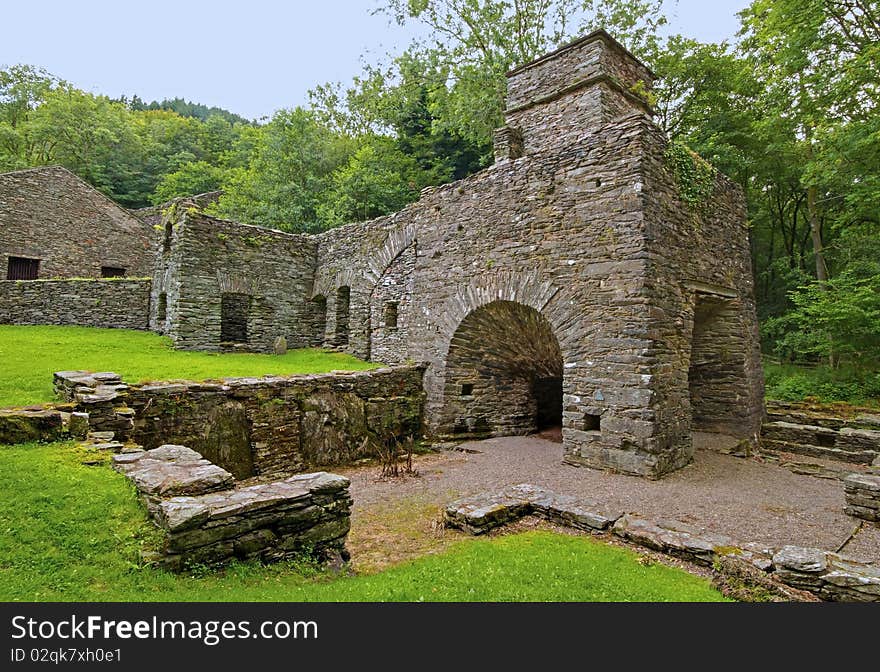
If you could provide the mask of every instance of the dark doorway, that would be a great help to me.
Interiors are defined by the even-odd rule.
[[[444,420],[449,434],[487,436],[520,435],[552,430],[554,440],[561,440],[563,381],[563,361],[559,344],[547,319],[534,308],[510,301],[495,301],[473,311],[462,321],[451,340],[446,365]]]
[[[349,341],[350,294],[350,287],[346,286],[338,287],[336,298],[336,314],[335,337],[335,345],[341,346],[348,345]]]
[[[224,293],[221,298],[221,328],[220,341],[226,343],[248,343],[248,323],[250,299],[249,295],[237,293]]]

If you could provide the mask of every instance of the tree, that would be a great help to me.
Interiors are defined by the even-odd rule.
[[[318,218],[324,229],[351,222],[365,220],[400,209],[418,197],[420,170],[415,159],[399,150],[389,138],[377,137],[361,146],[351,157],[346,165],[340,167],[333,173],[329,187],[317,209]]]
[[[347,161],[354,148],[350,140],[336,135],[318,121],[315,115],[301,108],[278,111],[256,138],[252,156],[246,168],[230,170],[229,177],[223,186],[224,192],[215,209],[216,213],[240,221],[291,231],[316,231],[322,227],[316,211],[330,185],[332,173]]]
[[[156,187],[152,199],[155,204],[163,203],[178,197],[189,196],[219,190],[228,176],[224,169],[211,164],[205,161],[197,161],[184,164],[175,171],[164,175]]]

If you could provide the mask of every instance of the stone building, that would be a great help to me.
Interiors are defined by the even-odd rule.
[[[66,169],[58,166],[49,166],[0,174],[0,280],[23,280],[54,278],[148,277],[152,272],[155,254],[153,243],[155,236],[153,229]]]
[[[426,190],[419,201],[394,214],[308,237],[216,220],[189,210],[166,216],[153,277],[150,324],[182,348],[271,350],[273,339],[283,334],[291,347],[325,345],[385,363],[425,362],[426,428],[432,436],[473,437],[526,433],[561,424],[565,461],[657,478],[691,461],[693,430],[717,431],[751,440],[757,437],[763,412],[763,389],[744,198],[739,188],[723,176],[709,172],[711,197],[686,200],[663,134],[652,121],[646,99],[654,74],[601,30],[569,44],[509,73],[506,125],[495,133],[495,165],[462,181]]]

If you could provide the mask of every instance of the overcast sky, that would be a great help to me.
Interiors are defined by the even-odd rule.
[[[0,67],[22,62],[39,66],[85,90],[114,97],[138,95],[145,100],[181,97],[211,106],[220,106],[249,118],[266,117],[279,108],[307,103],[307,90],[326,81],[348,81],[361,70],[361,57],[374,62],[387,53],[400,53],[416,33],[390,24],[385,16],[371,15],[379,0],[307,0],[303,1],[239,0],[136,0],[0,0]],[[672,31],[705,41],[731,39],[739,28],[736,13],[751,3],[741,0],[665,0]]]

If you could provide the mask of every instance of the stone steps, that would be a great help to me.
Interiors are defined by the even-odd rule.
[[[761,445],[765,451],[790,453],[837,460],[846,462],[869,464],[880,456],[880,431],[845,426],[841,426],[836,429],[818,424],[813,425],[793,423],[786,420],[775,420],[763,423]]]

